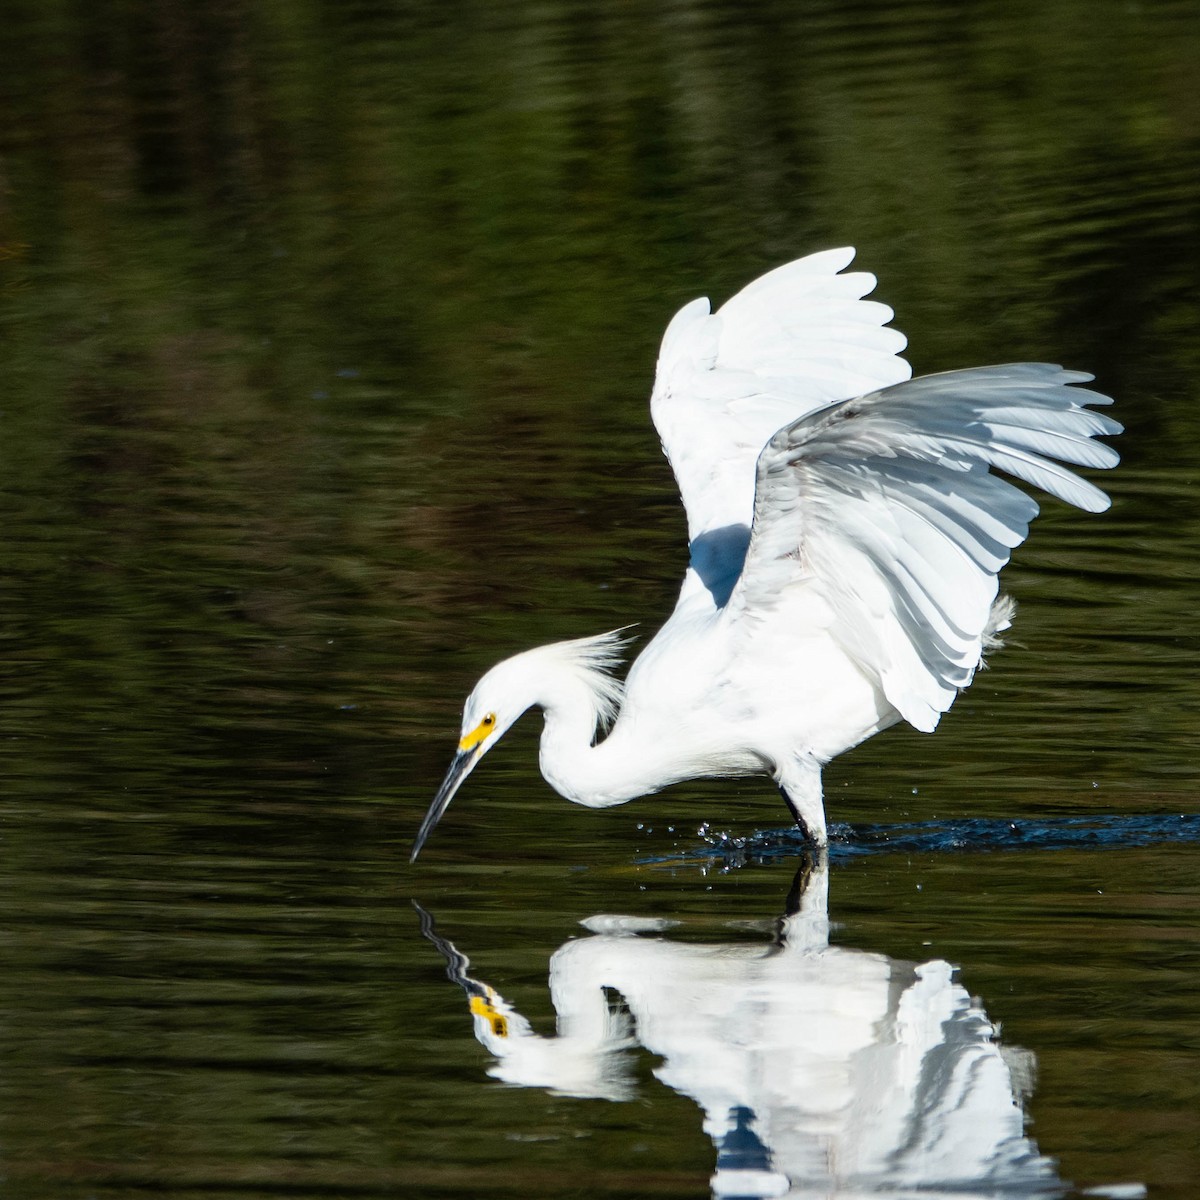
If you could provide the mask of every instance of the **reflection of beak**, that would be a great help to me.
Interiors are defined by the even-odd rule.
[[[418,830],[410,857],[410,863],[415,861],[425,842],[445,812],[457,790],[481,757],[479,744],[468,750],[460,751],[456,754],[444,779]]]

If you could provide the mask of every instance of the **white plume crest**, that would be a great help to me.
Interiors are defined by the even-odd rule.
[[[624,663],[622,652],[632,639],[624,636],[625,627],[601,634],[547,645],[533,652],[552,655],[559,665],[575,674],[593,697],[598,725],[607,728],[615,721],[624,697],[624,681],[611,673]]]

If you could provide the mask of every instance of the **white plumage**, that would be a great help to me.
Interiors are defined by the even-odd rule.
[[[527,707],[546,710],[540,760],[545,778],[568,800],[595,807],[617,804],[686,778],[762,774],[775,778],[797,820],[817,844],[826,841],[819,772],[826,761],[900,718],[930,732],[978,667],[986,644],[1009,620],[1013,606],[997,594],[997,574],[1039,510],[1035,500],[995,472],[1005,472],[1090,512],[1107,509],[1106,495],[1062,464],[1105,469],[1119,461],[1115,450],[1093,438],[1121,432],[1117,422],[1084,406],[1111,404],[1109,398],[1079,386],[1092,376],[1048,364],[1024,363],[947,372],[913,380],[889,307],[864,299],[876,282],[869,273],[842,273],[855,252],[845,248],[812,255],[761,276],[714,313],[703,298],[680,309],[664,335],[650,404],[688,516],[689,563],[675,612],[630,669],[623,691],[609,674],[621,641],[613,634],[538,648],[504,661],[487,673],[467,700],[458,754],[417,836],[414,858],[465,776]],[[615,725],[599,743],[595,733],[615,715]]]

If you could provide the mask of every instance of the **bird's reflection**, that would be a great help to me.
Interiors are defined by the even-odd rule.
[[[494,989],[468,974],[469,960],[421,914],[423,931],[447,959],[449,977],[467,992],[476,1037],[497,1059],[489,1073],[511,1084],[541,1087],[572,1096],[625,1100],[635,1092],[633,1047],[639,1044],[662,1059],[656,1078],[698,1103],[718,1157],[711,1187],[716,1197],[917,1195],[1059,1195],[1068,1187],[1024,1132],[1022,1105],[1034,1072],[1031,1053],[1000,1046],[986,1014],[953,978],[953,967],[940,960],[917,965],[829,943],[827,862],[822,857],[799,874],[773,943],[690,944],[662,935],[674,922],[614,916],[596,916],[583,922],[592,936],[566,942],[551,957],[549,983],[558,1024],[555,1037],[542,1036]]]

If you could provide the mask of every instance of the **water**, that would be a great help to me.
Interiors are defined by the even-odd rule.
[[[975,1176],[951,1184],[981,1196],[981,1154],[1012,1194],[1143,1184],[1152,1196],[1190,1197],[1200,1176],[1200,863],[1196,843],[1199,283],[1197,17],[1186,3],[1111,9],[1062,0],[1018,16],[1009,5],[672,5],[338,6],[9,3],[0,48],[0,632],[0,954],[0,1171],[11,1196],[688,1196],[779,1188],[780,1164],[825,1195],[830,1165],[812,1150],[821,1121],[879,1196],[920,1179],[864,1133],[912,1112],[853,1082],[857,1063],[904,1050],[924,1133],[944,1147],[973,1113]],[[1021,605],[1011,643],[929,738],[895,729],[835,763],[826,784],[835,841],[826,878],[801,890],[777,795],[766,784],[692,784],[607,813],[566,806],[537,777],[534,721],[518,727],[457,798],[415,870],[405,865],[411,838],[451,752],[462,696],[490,662],[525,645],[639,622],[642,636],[669,612],[682,566],[683,521],[644,405],[660,332],[677,305],[704,291],[719,299],[763,269],[811,249],[851,242],[897,312],[918,371],[1041,357],[1093,369],[1127,426],[1109,514],[1090,518],[1049,504],[1004,580]],[[541,1039],[544,1075],[506,1081],[494,1016]],[[547,1041],[578,996],[616,1032],[602,1045]],[[928,991],[947,1017],[920,1042],[894,1033]],[[837,1086],[872,1120],[836,1122]],[[969,1061],[988,1087],[946,1090]],[[876,1017],[830,1033],[840,1005]],[[574,990],[568,963],[601,964]]]

